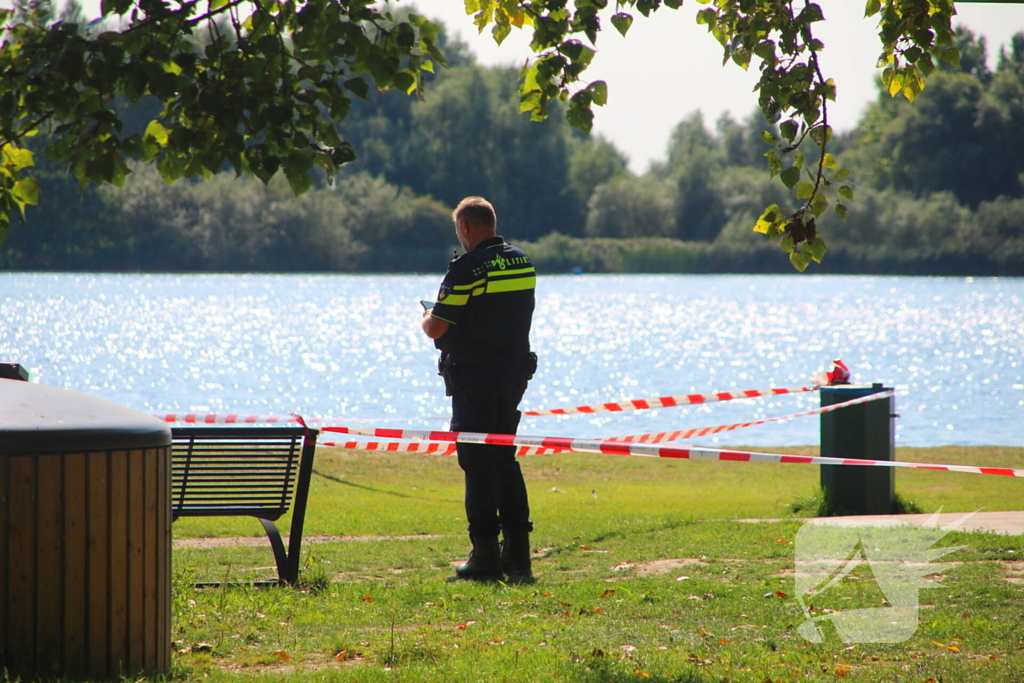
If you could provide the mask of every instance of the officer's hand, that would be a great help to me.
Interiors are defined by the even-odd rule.
[[[421,323],[421,327],[428,338],[433,339],[437,339],[444,335],[449,326],[449,323],[440,319],[432,317],[429,311],[425,311]]]

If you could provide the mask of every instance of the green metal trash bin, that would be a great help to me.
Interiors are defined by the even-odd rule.
[[[894,461],[895,397],[888,397],[821,414],[821,457]],[[889,514],[893,511],[895,473],[892,467],[822,465],[820,479],[822,488],[836,513],[854,515]],[[892,389],[876,384],[827,386],[820,389],[822,407],[828,406]]]

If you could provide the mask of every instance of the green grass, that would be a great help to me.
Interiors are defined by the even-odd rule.
[[[180,681],[557,681],[607,683],[690,683],[812,681],[1012,682],[1024,679],[1023,585],[1006,579],[1024,579],[1023,538],[954,531],[938,544],[966,546],[942,560],[955,563],[939,578],[944,586],[921,591],[920,628],[907,643],[846,645],[830,632],[822,644],[807,643],[795,630],[806,618],[794,597],[794,539],[803,522],[786,511],[791,502],[814,495],[819,483],[817,466],[666,461],[614,456],[561,455],[523,459],[534,519],[535,583],[519,585],[450,583],[451,563],[464,558],[468,548],[461,502],[461,474],[454,458],[319,450],[306,527],[308,535],[433,535],[423,538],[358,540],[304,545],[306,589],[192,588],[193,579],[226,580],[272,575],[269,546],[188,549],[174,551],[174,675]],[[1004,477],[902,470],[897,473],[897,491],[926,512],[1023,509],[1024,481]],[[1024,467],[1024,448],[900,449],[900,460]],[[881,606],[883,596],[869,575],[857,570],[814,610]],[[174,536],[261,535],[256,521],[208,519],[176,522]],[[776,522],[739,522],[744,518],[784,518]],[[811,454],[814,449],[771,449]]]
[[[591,520],[780,518],[790,516],[789,505],[819,493],[819,467],[810,465],[686,461],[623,456],[570,454],[526,457],[521,462],[530,489],[532,514],[545,544],[588,530]],[[354,452],[320,448],[317,456],[305,526],[306,535],[453,534],[464,528],[461,471],[453,457]],[[897,494],[927,513],[942,507],[945,512],[1024,509],[1024,487],[1020,480],[1008,477],[898,468],[896,475]],[[994,447],[943,447],[922,449],[897,449],[896,457],[902,461],[1024,467],[1024,448]],[[175,537],[218,536],[260,536],[263,530],[254,520],[226,518],[183,519],[174,525]],[[764,449],[772,452],[817,455],[816,447]],[[286,516],[279,525],[284,530],[290,522]]]

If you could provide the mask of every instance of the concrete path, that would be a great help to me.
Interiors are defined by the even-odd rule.
[[[981,511],[974,513],[939,513],[934,525],[942,527],[965,520],[954,526],[956,531],[979,531],[1003,534],[1018,535],[1024,534],[1024,511],[1001,511],[989,512]],[[847,526],[870,524],[870,525],[883,525],[897,519],[905,521],[915,526],[920,526],[932,518],[933,514],[904,514],[896,515],[854,516],[816,519],[814,523]]]
[[[1014,535],[1024,534],[1024,511],[1001,511],[989,512],[981,511],[974,513],[940,513],[936,521],[937,526],[943,527],[967,517],[964,521],[956,525],[956,531],[978,531]],[[932,514],[903,514],[901,515],[874,515],[814,518],[809,519],[808,523],[837,526],[884,526],[894,524],[899,519],[918,527],[932,518]],[[753,522],[780,521],[785,520],[753,519],[745,519],[736,521]],[[796,521],[791,518],[784,521]]]

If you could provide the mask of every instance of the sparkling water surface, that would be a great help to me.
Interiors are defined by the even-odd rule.
[[[897,437],[899,445],[1024,445],[1024,280],[1013,278],[912,278],[908,277],[585,275],[540,277],[532,340],[542,362],[521,406],[525,410],[690,393],[804,386],[834,358],[844,359],[858,382],[880,382],[897,389]],[[1,273],[0,278],[0,361],[18,361],[30,369],[33,381],[98,396],[146,413],[230,413],[283,415],[292,409],[307,417],[350,418],[391,427],[442,429],[451,411],[436,370],[436,351],[419,329],[419,299],[432,299],[441,275],[137,275]],[[602,437],[736,423],[817,407],[819,397],[811,393],[630,413],[523,418],[520,434]],[[818,444],[819,419],[812,416],[701,438],[697,444],[767,446]]]

